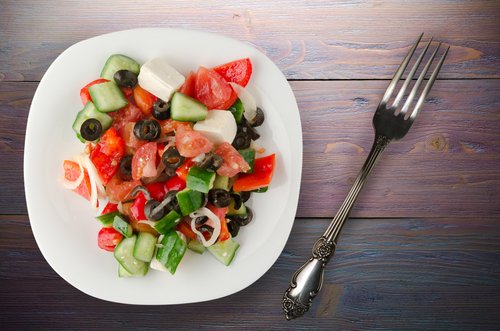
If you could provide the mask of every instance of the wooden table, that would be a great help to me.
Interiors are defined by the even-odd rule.
[[[496,1],[448,1],[442,0],[376,1],[163,1],[36,1],[2,0],[0,4],[0,222],[0,324],[2,329],[191,329],[343,329],[412,329],[491,330],[500,328],[500,36],[500,3]],[[134,306],[109,303],[85,295],[62,280],[47,264],[37,247],[30,228],[23,190],[22,160],[26,121],[34,92],[46,68],[65,48],[80,40],[111,31],[142,27],[182,27],[221,33],[249,43],[268,55],[288,77],[300,107],[304,140],[303,180],[297,218],[287,245],[274,266],[252,286],[236,294],[215,301],[177,306]],[[338,209],[372,143],[371,117],[390,77],[413,41],[423,31],[452,48],[423,112],[405,139],[390,146],[375,169],[344,230],[336,254],[326,273],[324,288],[306,317],[288,323],[281,312],[281,296],[294,270],[309,256],[312,244]]]

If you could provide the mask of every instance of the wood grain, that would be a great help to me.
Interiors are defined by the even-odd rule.
[[[229,3],[221,0],[192,3],[181,0],[160,2],[150,0],[141,2],[140,9],[135,2],[121,1],[104,2],[100,1],[33,1],[6,0],[0,4],[0,81],[38,81],[49,65],[64,49],[81,40],[101,34],[118,30],[142,27],[181,27],[220,33],[252,44],[268,55],[290,79],[378,79],[391,77],[413,40],[423,31],[450,46],[451,51],[440,78],[500,78],[500,47],[499,22],[500,2],[491,0],[471,1],[423,0],[404,2],[395,0],[383,1],[287,1],[251,2],[240,0]]]
[[[269,272],[248,288],[234,295],[209,302],[185,305],[145,307],[110,303],[87,296],[66,283],[47,265],[37,248],[26,216],[0,216],[0,253],[3,257],[0,263],[0,322],[4,329],[29,329],[35,325],[53,330],[70,329],[168,329],[185,330],[200,329],[277,330],[287,328],[324,330],[339,329],[403,329],[457,330],[494,329],[499,325],[500,289],[498,282],[500,275],[500,224],[486,219],[467,220],[447,219],[352,219],[346,225],[334,259],[325,274],[325,287],[316,300],[311,312],[301,319],[289,323],[284,320],[280,306],[281,297],[290,276],[309,254],[311,245],[327,223],[322,219],[303,219],[296,222],[289,240],[281,256]]]
[[[389,146],[373,173],[352,212],[353,217],[500,217],[500,205],[497,200],[500,195],[500,134],[500,86],[496,80],[472,80],[468,81],[438,81],[414,126],[404,139]],[[377,104],[387,85],[386,81],[320,81],[316,82],[291,82],[292,87],[296,96],[301,113],[304,143],[303,177],[298,212],[298,217],[332,217],[345,197],[371,146],[373,135],[371,120]],[[0,166],[0,180],[4,188],[0,192],[0,208],[5,214],[26,213],[24,196],[21,192],[22,175],[22,154],[25,124],[30,102],[37,83],[0,83],[0,150],[4,158]],[[20,192],[14,196],[9,192]]]

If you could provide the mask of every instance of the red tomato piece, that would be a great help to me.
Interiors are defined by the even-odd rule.
[[[177,230],[182,233],[187,237],[193,240],[196,240],[197,236],[192,230],[190,226],[187,222],[183,220],[184,221],[179,222],[176,228],[176,230]]]
[[[125,143],[114,128],[110,128],[104,133],[99,142],[90,154],[90,158],[96,169],[104,185],[106,185],[116,172],[119,166],[121,160],[125,152]]]
[[[158,98],[138,85],[134,88],[133,93],[135,102],[144,114],[148,116],[151,115],[152,109],[154,103],[157,99]]]
[[[178,130],[182,127],[183,129],[188,130],[192,128],[190,123],[188,122],[183,122],[177,121],[170,119],[166,120],[161,120],[159,121],[163,135],[166,135],[172,132],[174,132]]]
[[[162,201],[164,198],[166,194],[165,186],[165,182],[155,182],[148,184],[145,186],[152,198],[158,201]]]
[[[170,191],[172,190],[179,191],[183,190],[186,186],[186,181],[178,176],[173,176],[166,181],[165,184],[166,191]],[[189,170],[186,172],[186,176],[187,178],[187,173]]]
[[[123,127],[128,123],[137,121],[142,118],[143,115],[141,110],[137,106],[130,102],[127,106],[117,111],[108,113],[113,119],[112,127],[121,132]]]
[[[145,196],[141,191],[134,200],[134,201],[131,207],[130,206],[130,211],[135,220],[147,220],[147,217],[145,216],[144,209],[147,200]]]
[[[230,238],[231,236],[227,226],[227,222],[225,217],[227,213],[228,209],[227,207],[223,208],[218,208],[214,206],[211,204],[207,204],[207,208],[210,210],[220,219],[221,229],[218,239],[220,241],[224,241]]]
[[[195,91],[196,78],[196,74],[192,72],[190,72],[186,78],[184,84],[180,87],[179,92],[183,94],[187,95],[193,98],[197,97],[196,96]]]
[[[126,146],[131,153],[132,154],[140,147],[144,145],[146,141],[138,139],[133,132],[135,124],[135,122],[130,122],[126,124],[122,127],[121,133],[123,138]]]
[[[156,142],[149,142],[140,147],[136,152],[133,157],[132,162],[132,178],[137,181],[143,177],[152,177],[156,176],[157,144]]]
[[[121,90],[124,95],[127,99],[131,99],[130,98],[133,94],[133,88],[121,87],[120,88]]]
[[[195,87],[196,98],[201,102],[207,106],[209,110],[214,109],[227,109],[237,100],[237,95],[227,81],[223,77],[213,70],[210,70],[203,67],[200,67],[197,73]]]
[[[176,145],[177,149],[182,156],[187,157],[194,157],[198,155],[203,153],[207,153],[211,151],[213,147],[213,143],[199,132],[195,131],[190,128],[179,127],[176,133]]]
[[[252,72],[252,64],[249,58],[245,58],[223,64],[212,69],[219,74],[228,82],[233,82],[242,86],[245,87],[250,79]]]
[[[221,167],[217,171],[218,175],[232,177],[241,172],[246,172],[251,168],[241,155],[231,144],[225,142],[220,144],[214,152],[219,155],[223,158],[223,163]]]
[[[251,174],[241,174],[235,181],[233,185],[233,190],[237,192],[244,191],[252,191],[260,188],[267,187],[270,183],[272,179],[274,171],[275,165],[275,153],[265,157],[255,159],[254,166],[254,172]]]
[[[63,164],[64,172],[65,179],[69,181],[73,181],[77,180],[80,175],[80,169],[78,163],[68,160],[64,160]],[[90,201],[90,196],[91,188],[90,181],[88,173],[86,169],[84,169],[84,177],[82,181],[76,189],[72,190],[86,199]]]
[[[178,177],[184,181],[186,181],[187,176],[189,171],[192,166],[194,166],[195,162],[194,162],[189,158],[185,160],[183,164],[176,169],[176,173]]]
[[[102,215],[118,211],[118,204],[112,203],[113,202],[108,202],[102,211],[101,214]]]
[[[109,82],[108,81],[107,79],[99,78],[89,83],[83,87],[80,91],[80,97],[83,104],[84,106],[88,101],[92,101],[88,88],[93,85],[105,82]]]
[[[127,199],[129,194],[136,186],[141,185],[141,182],[137,180],[133,181],[122,181],[119,177],[115,175],[106,185],[106,195],[110,201],[118,202],[123,201]]]
[[[117,244],[120,243],[123,238],[123,235],[121,234],[112,227],[107,228],[106,226],[99,231],[98,236],[98,246],[102,249],[104,250],[113,252]]]

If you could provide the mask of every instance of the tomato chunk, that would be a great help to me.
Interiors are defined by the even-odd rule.
[[[128,151],[132,154],[140,147],[144,145],[146,141],[138,139],[133,132],[134,130],[135,122],[129,122],[122,127],[121,133]]]
[[[102,249],[104,250],[113,252],[117,244],[120,243],[123,238],[123,235],[121,234],[113,228],[111,227],[104,227],[99,231],[98,236],[98,246]]]
[[[138,85],[134,88],[133,93],[135,102],[137,105],[145,115],[151,115],[152,109],[154,103],[157,99],[158,98]]]
[[[80,91],[80,97],[83,105],[86,105],[88,101],[92,101],[88,88],[93,85],[105,82],[109,82],[108,81],[107,79],[99,78],[89,83],[83,87]]]
[[[119,166],[121,160],[125,152],[125,143],[114,128],[110,128],[104,133],[99,142],[90,154],[90,158],[96,169],[104,185],[106,185],[116,172]]]
[[[255,159],[254,166],[254,172],[251,174],[241,174],[235,181],[233,185],[233,190],[237,192],[244,191],[251,191],[268,186],[272,179],[274,171],[275,165],[275,153],[270,155],[262,158]]]
[[[118,211],[118,204],[112,203],[113,202],[108,202],[102,211],[101,214],[102,215]]]
[[[252,72],[252,64],[249,58],[245,58],[227,63],[213,68],[213,70],[223,77],[226,81],[235,83],[245,87],[250,79]]]
[[[184,129],[188,130],[192,128],[190,123],[188,122],[183,122],[177,121],[170,119],[166,120],[161,120],[159,121],[163,135],[166,135],[173,132],[178,131],[181,127]]]
[[[108,113],[113,119],[112,127],[114,127],[118,132],[122,132],[122,128],[128,123],[137,121],[142,118],[143,115],[141,110],[137,106],[130,102],[129,104],[120,110]]]
[[[187,95],[193,98],[197,97],[196,96],[195,90],[196,86],[195,87],[196,81],[196,74],[192,72],[190,72],[186,78],[184,84],[180,87],[179,92],[183,94]]]
[[[64,160],[63,164],[64,174],[65,179],[69,181],[73,181],[77,180],[80,175],[80,168],[78,163],[68,160]],[[73,191],[85,198],[85,199],[90,200],[90,196],[91,188],[90,181],[88,173],[86,169],[84,169],[84,177],[81,183]]]
[[[214,109],[220,109],[224,110],[229,108],[237,99],[237,95],[227,81],[219,74],[213,70],[202,67],[200,67],[197,73],[195,87],[195,98],[207,106],[209,110]]]
[[[134,155],[132,161],[132,178],[137,181],[143,177],[152,177],[156,176],[157,142],[149,142],[139,148]]]
[[[127,199],[129,194],[136,186],[141,185],[141,182],[137,180],[133,181],[124,181],[120,179],[116,174],[106,185],[106,195],[110,201],[118,202],[123,201]]]
[[[187,157],[194,157],[198,155],[203,153],[207,153],[211,151],[213,147],[213,143],[202,134],[199,132],[195,131],[190,128],[188,129],[184,127],[179,127],[176,133],[176,145],[177,149],[182,156]]]
[[[251,168],[241,155],[231,144],[225,142],[220,144],[215,151],[215,153],[221,156],[223,160],[223,164],[217,171],[218,174],[222,176],[232,177],[241,172],[246,172]]]

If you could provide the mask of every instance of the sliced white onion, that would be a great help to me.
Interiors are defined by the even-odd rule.
[[[97,179],[98,175],[89,157],[85,155],[84,160],[84,164],[87,169],[89,175],[90,185],[91,186],[90,199],[91,205],[96,208],[98,207],[97,190]]]
[[[66,189],[73,190],[77,188],[80,185],[84,178],[84,169],[82,165],[81,155],[78,155],[75,159],[79,167],[79,169],[80,173],[78,178],[74,181],[70,181],[68,180],[63,176],[61,180],[63,185]]]
[[[244,107],[244,111],[243,115],[249,122],[253,121],[256,115],[257,104],[253,96],[242,86],[233,82],[230,82],[230,83],[234,90],[236,92]]]
[[[203,160],[205,157],[205,153],[202,153],[198,155],[191,160],[196,163],[203,161]]]
[[[192,219],[190,224],[191,226],[191,230],[196,233],[202,242],[202,243],[206,248],[214,244],[218,237],[221,231],[221,221],[218,216],[213,213],[212,211],[205,207],[203,207],[189,215]],[[201,216],[206,216],[214,221],[214,230],[210,239],[207,241],[201,232],[196,229],[195,219]]]

